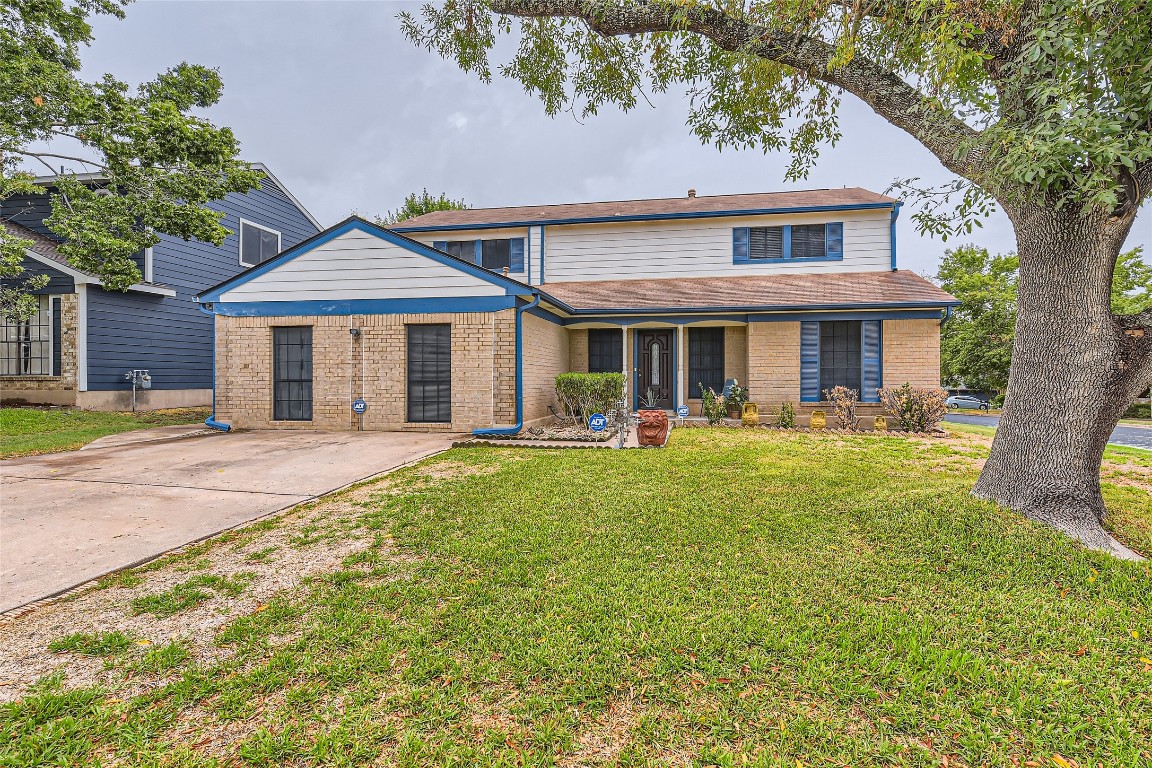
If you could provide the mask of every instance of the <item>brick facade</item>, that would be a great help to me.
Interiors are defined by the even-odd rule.
[[[568,331],[569,359],[569,372],[588,372],[589,362],[589,335],[587,329],[572,329]]]
[[[883,322],[883,338],[882,379],[885,387],[895,387],[907,383],[920,387],[934,387],[940,384],[940,321],[935,319],[913,319],[909,320],[887,320]]]
[[[525,423],[550,416],[549,406],[557,403],[555,392],[555,376],[571,370],[569,366],[571,356],[569,331],[559,325],[526,313],[522,320],[523,348],[525,353],[523,363],[523,416]],[[584,330],[583,335],[586,344],[587,334]]]
[[[358,419],[351,409],[351,401],[362,396],[370,405],[362,420],[364,430],[433,430],[462,431],[514,422],[515,396],[515,350],[514,309],[491,313],[285,317],[217,317],[217,419],[238,428],[311,428],[335,430],[356,429]],[[449,323],[452,327],[452,421],[448,425],[406,422],[406,328],[407,324]],[[313,329],[313,419],[309,422],[272,420],[272,327],[312,325]],[[359,342],[349,332],[353,326],[362,330]]]
[[[781,404],[786,401],[798,404],[800,393],[800,322],[754,322],[747,325],[747,383],[752,401],[757,403],[761,412],[778,411]]]
[[[61,300],[61,338],[53,339],[53,343],[59,347],[61,360],[60,376],[5,376],[0,379],[0,396],[6,402],[22,402],[32,404],[75,405],[77,395],[77,351],[78,301],[75,293],[50,296]]]

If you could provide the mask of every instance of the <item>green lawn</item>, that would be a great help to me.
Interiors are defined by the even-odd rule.
[[[11,458],[19,456],[74,450],[100,437],[127,431],[177,424],[189,424],[203,421],[210,413],[208,409],[178,409],[143,412],[136,414],[121,412],[99,412],[76,409],[0,408],[0,458]]]
[[[143,766],[416,765],[1023,766],[1152,765],[1152,576],[1148,564],[1115,561],[967,495],[988,441],[980,435],[934,440],[679,428],[665,451],[458,449],[271,522],[219,538],[5,628],[8,650],[31,642],[69,673],[103,668],[102,679],[49,677],[0,710],[0,765],[112,763]],[[1152,457],[1127,454],[1108,460],[1111,519],[1133,527],[1128,543],[1152,552]],[[202,588],[197,602],[174,601],[210,576],[231,580],[236,590]],[[289,584],[296,562],[315,563],[337,552],[335,563]],[[45,663],[33,654],[23,668]]]

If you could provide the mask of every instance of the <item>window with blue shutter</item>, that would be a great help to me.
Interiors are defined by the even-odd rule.
[[[830,222],[825,225],[826,245],[826,257],[829,259],[843,259],[843,222]]]
[[[733,263],[745,262],[749,260],[749,242],[750,228],[746,227],[738,227],[733,229]]]
[[[802,402],[820,402],[820,323],[813,321],[801,321],[800,360],[801,387],[800,398]]]
[[[862,390],[860,398],[862,402],[879,402],[878,390],[882,385],[882,364],[881,321],[877,320],[862,321],[861,325],[862,343]]]
[[[523,273],[525,270],[525,244],[523,238],[514,238],[509,241],[510,245],[509,271],[513,273]]]
[[[432,245],[434,249],[444,252],[447,252],[447,241],[434,241]]]

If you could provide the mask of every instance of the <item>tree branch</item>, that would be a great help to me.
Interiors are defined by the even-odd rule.
[[[949,112],[933,105],[929,99],[894,72],[858,55],[842,66],[829,68],[837,53],[833,45],[813,36],[793,34],[741,20],[715,8],[650,0],[617,4],[608,0],[492,0],[490,6],[495,13],[520,17],[569,17],[583,20],[594,31],[609,36],[683,31],[701,35],[723,50],[751,55],[783,64],[857,96],[881,116],[911,135],[936,155],[950,171],[970,179],[979,171],[979,158],[965,151],[974,145],[979,133]]]

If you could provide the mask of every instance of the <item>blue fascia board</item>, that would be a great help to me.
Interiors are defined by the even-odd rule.
[[[252,317],[320,316],[363,314],[418,314],[498,311],[515,307],[517,303],[517,296],[491,296],[485,297],[380,299],[345,300],[265,301],[243,302],[214,302],[212,311],[223,316]]]
[[[554,300],[545,293],[545,298],[575,317],[629,315],[645,315],[660,314],[675,315],[685,313],[740,313],[838,311],[924,309],[934,309],[939,312],[944,310],[949,306],[959,306],[959,301],[945,302],[891,302],[848,304],[753,305],[743,306],[712,306],[617,308],[573,309]]]
[[[723,321],[740,323],[851,320],[938,319],[944,314],[940,307],[928,309],[815,311],[750,313],[682,314],[624,316],[607,315],[590,317],[586,316],[572,317],[551,321],[561,325],[570,326],[596,322],[625,327],[641,323],[659,322],[674,325],[710,321]]]
[[[396,227],[393,231],[403,233],[531,227],[541,225],[554,225],[604,223],[628,221],[652,221],[659,220],[713,218],[760,215],[881,209],[891,209],[899,203],[884,202],[837,205],[755,209],[654,214],[643,214],[620,216],[579,217],[555,219],[540,219],[532,221],[516,221],[493,223],[406,227]]]
[[[200,293],[196,298],[200,303],[217,302],[223,293],[242,285],[315,248],[353,230],[359,230],[378,237],[388,242],[506,289],[509,295],[534,293],[530,286],[450,255],[358,217],[350,217],[344,221],[302,242],[270,259]]]

